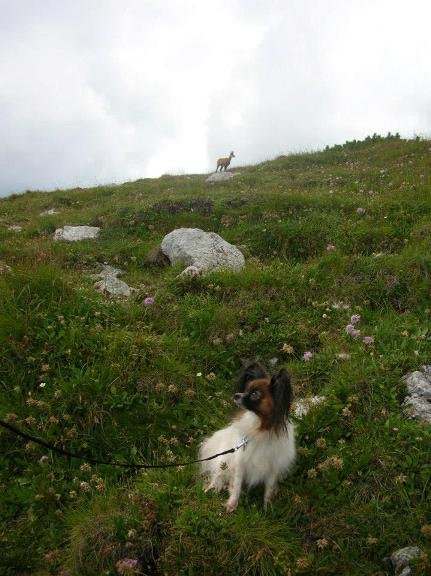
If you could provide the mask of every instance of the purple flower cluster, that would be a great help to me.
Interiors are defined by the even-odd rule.
[[[361,336],[361,331],[355,326],[360,322],[361,318],[359,314],[355,314],[351,316],[350,322],[345,329],[347,334],[349,334],[352,338],[357,339]],[[374,338],[371,336],[363,336],[363,343],[369,345],[374,343]]]
[[[145,297],[144,304],[146,306],[150,306],[154,304],[154,298],[152,297],[147,297],[146,299]]]

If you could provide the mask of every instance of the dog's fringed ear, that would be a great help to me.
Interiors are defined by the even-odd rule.
[[[244,392],[248,382],[259,379],[266,378],[268,377],[267,373],[261,365],[257,362],[253,362],[253,363],[246,365],[241,373],[238,385],[238,392]]]
[[[282,368],[278,374],[272,377],[270,385],[270,388],[273,399],[273,410],[272,423],[275,430],[285,427],[289,413],[293,398],[293,391],[290,376],[286,369]]]

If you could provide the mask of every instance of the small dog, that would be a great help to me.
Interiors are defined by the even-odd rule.
[[[225,505],[226,510],[230,512],[236,509],[243,483],[250,487],[261,483],[265,484],[264,495],[264,505],[265,509],[276,491],[278,482],[287,474],[294,464],[296,454],[294,432],[294,426],[288,418],[293,396],[289,374],[284,368],[275,376],[270,378],[260,364],[254,363],[246,367],[239,381],[239,392],[234,395],[234,401],[240,409],[229,426],[216,432],[201,444],[199,458],[206,458],[231,448],[238,447],[235,452],[201,463],[201,473],[206,478],[205,491],[212,489],[218,492],[226,487],[230,493]]]

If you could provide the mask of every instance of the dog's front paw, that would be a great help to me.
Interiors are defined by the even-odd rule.
[[[225,505],[224,505],[227,512],[232,512],[237,508],[238,502],[237,500],[229,499],[225,502]]]

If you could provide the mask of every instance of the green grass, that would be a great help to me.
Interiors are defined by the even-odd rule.
[[[224,513],[222,495],[204,494],[196,468],[151,471],[137,474],[103,466],[86,469],[81,462],[50,454],[45,464],[38,461],[47,452],[0,429],[0,573],[6,576],[58,574],[76,576],[114,575],[116,562],[126,557],[139,559],[139,574],[193,575],[324,575],[383,576],[391,573],[382,559],[397,548],[414,543],[430,554],[431,494],[431,428],[404,418],[401,407],[405,392],[401,376],[431,361],[431,216],[430,141],[374,138],[314,153],[285,156],[244,169],[228,182],[208,186],[201,175],[146,179],[115,186],[50,192],[32,192],[0,200],[0,261],[13,269],[0,274],[0,417],[67,449],[126,462],[168,462],[196,457],[198,441],[230,420],[232,390],[243,359],[258,359],[267,364],[274,356],[293,373],[296,396],[323,394],[328,400],[298,423],[298,461],[294,472],[283,484],[273,507],[264,513],[260,489],[244,494],[234,515]],[[215,231],[242,249],[248,261],[242,273],[216,273],[191,280],[176,280],[180,268],[155,266],[147,256],[168,232],[181,225]],[[139,291],[128,301],[110,300],[95,291],[90,276],[105,262],[125,269],[124,279]],[[101,225],[100,239],[73,243],[52,241],[54,229],[66,224]],[[360,330],[376,339],[372,347],[352,339],[344,332],[352,313],[361,315]],[[414,569],[421,575],[431,568],[424,557]],[[143,305],[147,295],[156,298],[153,307]],[[49,207],[60,211],[56,215],[40,216]],[[311,362],[302,361],[305,350],[314,353]],[[23,227],[20,233],[7,230],[12,223]],[[292,355],[281,351],[285,343],[293,347]]]

